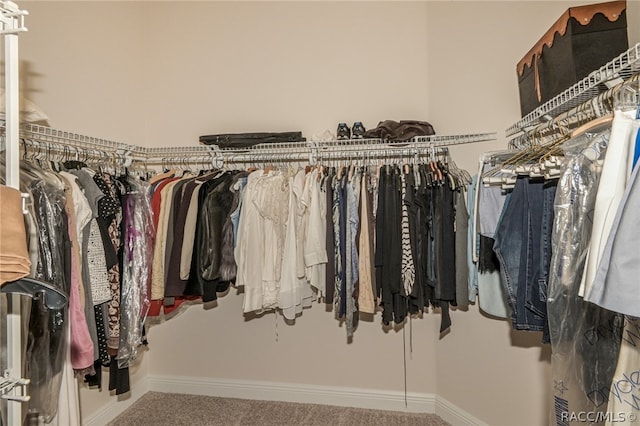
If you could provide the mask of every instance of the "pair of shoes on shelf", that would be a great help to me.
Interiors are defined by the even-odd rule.
[[[339,140],[352,139],[350,138],[357,139],[362,139],[366,130],[362,123],[363,122],[355,122],[350,130],[346,123],[339,123],[337,130],[337,139]]]

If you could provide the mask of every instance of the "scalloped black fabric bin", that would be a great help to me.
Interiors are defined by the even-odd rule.
[[[524,116],[562,92],[628,49],[626,2],[610,2],[569,9],[543,37],[525,57],[518,66],[518,75],[521,115]],[[626,8],[619,12],[611,12],[612,5]],[[600,4],[605,11],[599,13]],[[529,56],[530,64],[526,60]]]

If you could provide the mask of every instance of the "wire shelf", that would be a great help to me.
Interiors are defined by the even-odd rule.
[[[497,135],[496,131],[491,133],[470,134],[456,135],[445,135],[419,136],[414,138],[414,142],[419,143],[425,143],[432,144],[435,146],[449,146],[463,144],[475,143],[491,141],[495,141],[497,139]]]
[[[187,146],[185,147],[176,147],[154,148],[142,148],[142,152],[147,159],[156,158],[187,156],[204,156],[211,155],[212,150],[209,149],[203,146]]]
[[[489,133],[454,135],[444,135],[418,136],[411,139],[402,141],[382,139],[361,139],[339,140],[321,142],[317,142],[318,149],[327,150],[333,149],[340,150],[366,150],[381,146],[391,149],[412,146],[416,147],[421,145],[428,146],[447,146],[480,142],[493,141],[497,139],[497,132]]]
[[[208,145],[212,147],[216,147],[220,152],[228,153],[230,152],[240,154],[240,153],[263,152],[270,152],[278,150],[282,151],[297,150],[309,150],[313,146],[313,142],[307,141],[299,141],[297,142],[283,142],[265,143],[244,147],[237,148],[227,147],[220,147],[217,145]]]
[[[76,133],[60,130],[45,126],[28,123],[21,123],[20,130],[21,137],[28,139],[36,139],[43,142],[48,142],[56,144],[71,145],[89,149],[105,149],[109,150],[135,153],[137,155],[143,155],[145,150],[141,147],[89,136],[87,136]]]
[[[640,71],[640,42],[628,50],[593,72],[586,77],[536,109],[511,126],[506,131],[506,138],[526,130],[579,105],[605,91],[609,88],[607,83],[624,81]]]
[[[117,160],[140,161],[149,164],[162,164],[174,162],[186,163],[190,162],[220,164],[246,162],[250,163],[270,161],[280,162],[285,161],[307,161],[313,164],[322,159],[353,158],[355,153],[370,157],[374,155],[386,157],[394,156],[425,155],[430,148],[497,140],[497,133],[480,133],[476,134],[420,136],[404,141],[390,140],[377,138],[322,141],[306,141],[257,144],[252,146],[240,148],[221,148],[216,145],[203,145],[179,147],[167,147],[147,148],[84,135],[35,124],[23,123],[20,127],[20,134],[33,148],[44,147],[46,151],[55,151],[66,152],[81,149],[91,152],[118,152]],[[0,136],[4,131],[4,123],[0,122]]]
[[[261,163],[302,162],[314,163],[314,158],[309,150],[305,151],[290,151],[286,152],[280,151],[276,152],[264,153],[257,155],[250,153],[237,153],[226,155],[221,159],[222,164],[233,163],[246,163],[250,164]]]

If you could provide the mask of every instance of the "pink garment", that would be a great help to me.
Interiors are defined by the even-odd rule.
[[[71,268],[69,306],[69,316],[71,331],[71,363],[74,370],[79,373],[85,373],[89,370],[93,369],[94,357],[94,346],[88,328],[82,302],[83,301],[80,297],[80,288],[82,287],[81,268],[77,235],[76,231],[72,197],[70,190],[65,192],[67,197],[66,210],[68,218],[68,227],[69,237],[72,245],[71,256]]]
[[[71,261],[71,284],[69,302],[69,314],[71,329],[71,362],[74,370],[83,370],[92,367],[94,362],[94,348],[86,321],[79,294],[80,278],[78,259],[74,251]],[[69,223],[69,228],[73,225]]]

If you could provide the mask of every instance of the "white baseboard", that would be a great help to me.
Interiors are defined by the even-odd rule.
[[[131,384],[131,390],[128,394],[121,396],[114,396],[110,398],[109,402],[102,407],[99,411],[88,417],[82,419],[82,426],[103,426],[110,422],[136,402],[138,399],[149,391],[149,383],[146,377]]]
[[[471,425],[486,425],[486,424],[448,401],[433,394],[407,393],[406,404],[404,392],[353,388],[321,386],[285,383],[222,379],[161,375],[149,375],[148,391],[214,396],[258,400],[268,400],[353,407],[361,408],[424,413],[435,413],[454,426]]]
[[[449,423],[454,426],[488,426],[488,424],[475,417],[469,413],[461,409],[449,401],[437,395],[435,415],[436,414]]]

